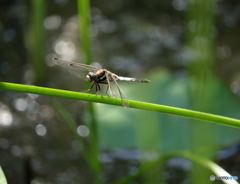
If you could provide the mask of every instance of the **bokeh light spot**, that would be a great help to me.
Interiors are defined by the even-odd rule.
[[[79,135],[83,137],[87,137],[89,134],[89,128],[87,126],[83,125],[82,125],[78,127],[77,131]]]
[[[59,16],[50,16],[46,18],[44,22],[44,26],[48,29],[56,29],[61,23],[61,17]]]
[[[36,133],[40,136],[44,136],[47,132],[47,130],[45,126],[41,124],[38,124],[35,129]]]
[[[25,111],[27,108],[27,104],[26,100],[22,98],[19,98],[15,100],[14,103],[14,107],[19,111]]]

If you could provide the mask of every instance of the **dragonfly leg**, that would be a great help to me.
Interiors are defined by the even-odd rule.
[[[98,84],[94,82],[95,86],[95,92],[92,93],[96,94],[98,91]]]
[[[90,94],[96,94],[97,96],[97,93],[101,90],[100,86],[98,82],[94,82],[90,89],[95,85],[95,91]]]
[[[95,91],[91,92],[91,94],[97,94],[99,90],[98,89],[98,83],[94,82],[93,83],[90,89],[92,89],[95,84]]]
[[[100,90],[101,92],[101,89],[99,83],[96,82],[95,84],[96,88],[96,92],[97,94]]]
[[[85,93],[89,92],[93,87],[95,84],[95,82],[93,82],[91,86],[88,90],[85,91]]]
[[[109,86],[108,84],[107,88],[106,93],[108,96],[109,97],[111,96],[108,94]]]

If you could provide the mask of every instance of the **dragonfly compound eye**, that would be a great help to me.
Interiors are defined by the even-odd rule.
[[[92,82],[92,77],[91,79],[90,75],[86,75],[86,80],[90,82]]]

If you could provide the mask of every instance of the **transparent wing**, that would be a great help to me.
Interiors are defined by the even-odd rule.
[[[80,63],[78,63],[62,59],[58,58],[53,58],[52,60],[54,64],[67,68],[68,71],[78,77],[84,80],[86,80],[86,74],[90,71],[96,71],[100,69],[98,68],[93,66]]]
[[[118,90],[120,96],[122,100],[122,103],[124,107],[129,108],[129,104],[128,100],[126,96],[119,86],[117,82],[118,78],[111,75],[115,75],[116,74],[111,74],[113,73],[107,71],[106,74],[106,76],[108,84],[109,90],[111,94],[111,96],[115,97],[116,99],[117,97],[117,95],[113,93],[113,90],[112,90],[110,82],[113,81],[115,84]]]

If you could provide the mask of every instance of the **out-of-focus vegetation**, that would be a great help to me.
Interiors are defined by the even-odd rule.
[[[91,1],[90,11],[91,21],[91,32],[83,31],[81,15],[77,8],[81,2],[65,0],[47,1],[28,1],[1,1],[0,26],[1,39],[0,46],[0,81],[79,91],[86,91],[85,82],[52,65],[51,58],[56,56],[84,63],[91,56],[96,64],[100,63],[105,68],[122,76],[143,77],[151,80],[151,84],[130,83],[118,82],[129,99],[207,112],[239,119],[239,98],[240,90],[239,69],[240,65],[238,49],[239,17],[240,2],[223,0],[214,2],[196,0],[192,1],[179,0],[167,1],[125,1],[117,0]],[[176,151],[189,151],[198,156],[211,159],[219,163],[230,175],[239,177],[239,130],[233,128],[162,114],[99,104],[94,104],[96,125],[98,136],[93,132],[92,123],[93,113],[89,113],[86,102],[66,99],[57,99],[64,105],[66,112],[62,112],[54,106],[50,97],[1,91],[0,108],[0,163],[9,183],[110,183],[124,177],[138,173],[138,168],[146,168],[153,163],[158,163],[127,181],[134,183],[187,183],[210,182],[208,170],[191,165],[190,161],[175,157],[169,160],[161,155],[170,154]],[[100,155],[92,154],[93,142],[99,138]],[[90,36],[87,45],[83,46],[84,38],[84,32]],[[66,119],[76,122],[76,127],[67,124]],[[93,157],[99,156],[99,162],[95,159],[94,163],[89,163]],[[164,165],[156,160],[164,159],[168,162]],[[101,169],[93,170],[96,165],[101,165]],[[78,134],[84,146],[80,147]],[[101,172],[99,180],[94,177]],[[197,178],[200,174],[203,179]],[[72,133],[71,128],[76,130]]]

